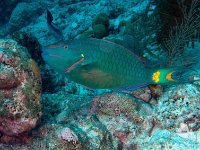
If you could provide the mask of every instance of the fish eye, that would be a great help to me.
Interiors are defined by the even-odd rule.
[[[64,45],[64,49],[67,49],[69,47],[66,45]]]

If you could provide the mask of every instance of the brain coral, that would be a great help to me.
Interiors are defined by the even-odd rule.
[[[21,133],[29,130],[36,126],[38,120],[41,114],[41,106],[40,102],[41,90],[41,81],[40,72],[36,64],[30,57],[26,49],[20,46],[15,42],[11,40],[0,40],[0,132],[7,135],[17,135]]]

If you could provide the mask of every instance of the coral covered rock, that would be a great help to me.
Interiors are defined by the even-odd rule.
[[[30,57],[26,49],[20,46],[15,42],[11,40],[0,40],[0,132],[7,135],[17,135],[23,132],[28,131],[35,127],[39,118],[41,114],[41,106],[40,102],[41,88],[41,79],[40,72],[36,64]]]
[[[144,150],[162,150],[160,149],[167,150],[181,150],[185,149],[192,150],[198,150],[200,146],[200,142],[199,138],[200,136],[200,132],[194,132],[187,134],[178,134],[171,132],[167,130],[158,130],[150,137],[149,142],[146,143],[142,145],[138,145],[139,149]]]
[[[66,126],[53,124],[47,124],[42,126],[37,129],[31,131],[28,136],[13,137],[5,136],[1,137],[1,143],[4,142],[4,144],[0,144],[0,149],[3,150],[11,150],[9,149],[16,150],[42,150],[51,150],[49,149],[58,150],[84,150],[82,144],[78,138],[78,136],[71,129]]]
[[[32,21],[38,17],[42,12],[45,7],[44,8],[43,3],[37,4],[39,3],[19,3],[15,8],[12,13],[7,27],[8,32],[11,33],[15,31],[20,29],[26,25],[27,25]]]
[[[154,114],[154,113],[150,105],[146,104],[145,103],[127,95],[117,93],[113,93],[111,94],[107,94],[93,99],[93,104],[91,108],[92,112],[95,112],[98,118],[106,127],[111,134],[113,138],[113,144],[117,150],[121,147],[124,148],[133,148],[137,146],[135,145],[141,144],[146,141],[147,141],[148,136],[150,136],[157,125],[156,118],[151,118],[151,115]],[[143,138],[143,141],[139,141],[140,138]]]
[[[89,150],[98,149],[103,149],[108,150],[113,149],[113,147],[111,135],[105,126],[94,116],[90,114],[90,109],[89,109],[91,102],[91,98],[95,93],[91,90],[85,88],[79,85],[73,83],[69,83],[66,87],[62,89],[61,88],[59,92],[52,94],[44,94],[43,97],[44,110],[45,112],[42,120],[44,120],[46,124],[47,121],[56,122],[60,124],[65,124],[76,134],[78,138],[83,144],[84,148]],[[68,138],[68,134],[64,134],[66,132],[62,132],[63,134],[59,134],[60,137],[62,135],[63,138]],[[58,133],[64,130],[58,130],[60,131],[56,133]],[[73,137],[76,138],[73,133],[72,134]],[[66,128],[67,132],[68,128]]]
[[[200,100],[199,89],[195,85],[189,84],[185,84],[187,85],[179,85],[175,87],[171,87],[165,92],[163,94],[159,101],[157,110],[156,111],[158,112],[157,116],[161,122],[163,127],[170,130],[178,132],[182,132],[195,131],[200,130]]]
[[[17,4],[20,0],[8,0],[10,1],[6,0],[1,0],[0,3],[0,14],[4,14],[5,15],[0,15],[0,25],[4,24],[3,23],[8,21],[13,9]]]
[[[35,137],[36,137],[32,142],[27,144],[31,149],[35,150],[39,148],[40,148],[39,150],[53,149],[56,150],[82,150],[84,149],[76,133],[69,128],[65,126],[53,124],[48,124],[44,126],[43,126],[38,130],[32,133],[34,138]]]

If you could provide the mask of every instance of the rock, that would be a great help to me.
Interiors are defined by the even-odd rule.
[[[77,121],[73,122],[71,126],[73,127],[73,131],[74,131],[77,133],[84,144],[84,148],[89,150],[98,149],[109,150],[114,149],[114,144],[112,140],[112,136],[111,134],[105,125],[100,122],[95,116],[89,116],[86,118],[80,117],[76,117],[78,118]]]
[[[93,103],[91,108],[92,114],[96,114],[99,121],[105,126],[112,136],[113,141],[114,149],[119,149],[120,147],[127,148],[131,148],[136,147],[137,144],[141,144],[148,140],[148,138],[158,126],[156,119],[151,117],[154,113],[154,112],[150,105],[142,101],[140,101],[130,96],[123,94],[115,93],[111,93],[113,94],[107,94],[97,97],[93,98]],[[143,142],[138,139],[143,139]]]
[[[16,7],[15,8],[12,13],[7,27],[7,31],[10,33],[12,33],[17,30],[18,30],[27,25],[35,19],[40,15],[41,15],[44,9],[45,9],[45,5],[43,3],[37,4],[39,3],[18,3]]]
[[[130,94],[137,98],[142,100],[146,102],[150,102],[150,101],[152,98],[150,89],[147,87],[145,88],[143,88],[128,92]]]
[[[0,138],[2,143],[2,138],[9,143],[0,144],[0,149],[5,150],[11,150],[9,149],[16,150],[42,150],[52,149],[57,150],[73,150],[71,149],[78,150],[82,150],[84,149],[78,137],[69,127],[61,125],[51,124],[46,124],[36,129],[29,133],[30,136],[22,137],[24,136],[16,137],[4,137]]]
[[[8,21],[13,9],[17,4],[19,1],[20,0],[13,0],[9,1],[5,0],[1,0],[0,3],[0,14],[4,14],[5,15],[0,15],[0,26],[6,22]]]
[[[44,94],[43,96],[44,112],[45,112],[43,117],[44,123],[51,122],[56,122],[60,124],[65,124],[76,134],[83,145],[85,149],[103,149],[108,150],[113,149],[112,138],[111,140],[111,135],[107,129],[96,117],[91,115],[89,107],[90,107],[91,99],[91,98],[98,93],[93,93],[93,91],[76,84],[72,83],[69,82],[67,86],[63,87],[59,92],[52,94]]]
[[[47,149],[64,150],[68,150],[74,149],[79,150],[83,150],[84,148],[81,142],[75,132],[69,128],[70,127],[60,125],[52,124],[48,124],[39,128],[39,130],[34,133],[33,132],[33,137],[36,137],[32,142],[27,144],[27,146],[31,147],[31,149],[35,150],[39,148],[37,147],[41,147],[41,150],[44,149],[44,150]]]
[[[41,96],[41,79],[40,72],[36,64],[30,57],[26,49],[18,45],[15,41],[9,40],[0,40],[0,130],[3,134],[12,136],[16,136],[21,133],[29,131],[36,126],[37,122],[41,115],[41,106],[40,102]]]
[[[150,138],[148,143],[141,145],[138,146],[138,149],[145,150],[153,149],[154,150],[158,150],[162,149],[169,150],[167,149],[176,150],[188,149],[191,150],[198,150],[200,146],[199,140],[198,140],[200,136],[199,132],[195,133],[195,132],[188,136],[184,135],[179,135],[175,133],[171,132],[167,130],[157,130]]]
[[[102,22],[103,21],[95,23],[95,26],[97,23],[99,24],[103,24],[108,29],[108,25],[113,26],[116,30],[118,27],[119,23],[122,19],[125,20],[130,21],[133,14],[138,15],[137,11],[139,11],[139,13],[145,9],[142,2],[137,4],[137,3],[134,2],[129,0],[124,1],[120,0],[119,2],[117,1],[109,1],[99,0],[95,1],[91,0],[85,0],[80,2],[80,0],[70,1],[72,0],[56,0],[57,3],[53,3],[52,7],[48,7],[52,14],[54,18],[54,23],[60,28],[65,40],[76,38],[81,34],[88,30],[91,31],[92,29],[92,23],[94,19],[99,13],[95,13],[98,12],[102,13],[107,12],[109,12],[110,9],[112,9],[112,5],[109,4],[112,3],[119,3],[126,11],[119,15],[117,18],[113,19],[107,18],[106,21]],[[23,27],[21,30],[27,32],[29,32],[35,36],[38,40],[42,46],[48,45],[57,42],[57,41],[49,31],[46,22],[46,13],[43,13],[35,22]],[[78,25],[76,26],[72,25],[72,23],[74,23]],[[147,0],[141,0],[144,1],[149,1]],[[117,36],[116,34],[113,35]],[[114,33],[116,33],[115,30]],[[109,25],[108,23],[109,20]],[[90,35],[91,37],[91,32]],[[107,31],[108,34],[108,30]]]
[[[157,116],[159,120],[160,120],[164,129],[168,129],[172,131],[178,132],[182,131],[185,132],[192,131],[196,131],[200,130],[200,112],[199,114],[200,106],[200,94],[199,89],[196,85],[188,84],[184,84],[186,85],[181,85],[173,86],[169,88],[166,90],[158,101],[158,105],[156,110],[157,112],[156,118]],[[184,127],[184,129],[183,130],[183,125],[188,127]]]

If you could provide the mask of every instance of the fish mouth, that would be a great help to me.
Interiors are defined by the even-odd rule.
[[[73,56],[73,59],[69,57],[70,58],[66,57],[65,57],[56,53],[56,51],[52,51],[47,48],[44,48],[42,51],[42,57],[45,62],[51,66],[55,66],[56,64],[57,62],[61,64],[63,62],[64,62],[65,70],[61,69],[63,71],[67,74],[69,73],[76,68],[85,60],[84,56],[75,58]],[[57,67],[58,69],[59,67],[59,66]],[[53,67],[55,68],[57,68],[55,67]]]
[[[44,56],[48,56],[49,53],[45,50],[43,48],[42,53],[43,58]]]

